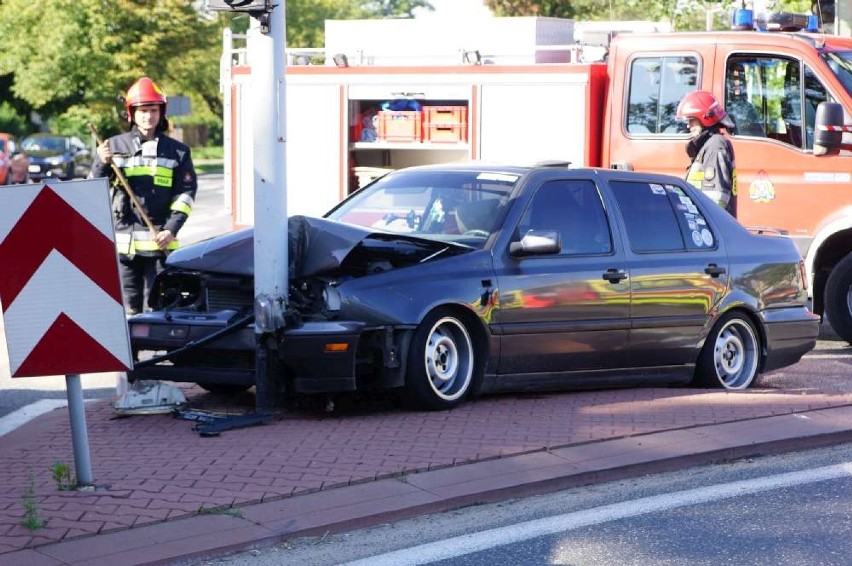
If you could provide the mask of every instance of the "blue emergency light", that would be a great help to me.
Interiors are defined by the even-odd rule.
[[[753,10],[740,8],[734,11],[732,17],[732,24],[731,29],[743,31],[748,30],[752,30],[754,25],[754,17]]]

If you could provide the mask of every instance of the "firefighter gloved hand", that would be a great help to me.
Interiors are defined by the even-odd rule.
[[[156,233],[155,240],[159,248],[164,251],[168,250],[168,246],[175,238],[171,231],[167,230],[163,230]]]
[[[111,163],[113,154],[108,142],[105,140],[101,145],[97,146],[96,150],[100,161],[105,164]]]

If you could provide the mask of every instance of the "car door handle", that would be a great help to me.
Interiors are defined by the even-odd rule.
[[[617,283],[627,278],[628,276],[626,272],[613,268],[609,268],[602,276],[602,278],[612,283]]]
[[[723,267],[721,267],[714,263],[710,263],[704,270],[704,272],[714,278],[719,276],[722,274],[726,273],[726,269]]]

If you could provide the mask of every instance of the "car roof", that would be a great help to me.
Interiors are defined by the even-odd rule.
[[[606,181],[617,180],[640,180],[649,182],[682,184],[683,179],[670,175],[657,173],[593,167],[568,167],[569,162],[555,161],[540,162],[528,165],[519,165],[503,163],[471,160],[471,161],[424,165],[404,168],[393,172],[398,173],[407,171],[436,172],[442,172],[446,171],[504,173],[522,176],[538,171],[561,170],[573,175],[581,176],[592,173]]]

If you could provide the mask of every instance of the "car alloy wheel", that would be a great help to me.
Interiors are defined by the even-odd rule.
[[[409,359],[409,370],[406,380],[406,396],[411,404],[419,408],[436,410],[447,409],[459,404],[469,393],[475,372],[476,362],[472,338],[466,326],[458,317],[447,311],[439,310],[427,316],[419,326],[414,336]]]
[[[756,331],[752,323],[743,314],[731,313],[722,317],[708,337],[699,359],[696,369],[696,380],[698,384],[707,387],[722,388],[730,390],[741,390],[750,387],[757,377],[760,364],[760,345]]]

